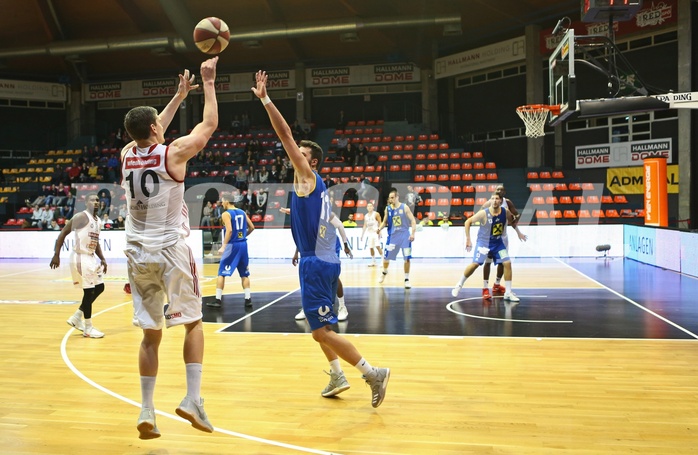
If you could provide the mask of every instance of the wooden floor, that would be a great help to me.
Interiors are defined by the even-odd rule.
[[[165,332],[155,399],[160,439],[140,441],[135,427],[140,401],[137,355],[141,332],[131,325],[131,304],[122,290],[126,274],[124,263],[111,263],[105,292],[95,304],[95,325],[107,335],[101,340],[84,339],[64,323],[82,294],[70,284],[68,266],[51,271],[47,261],[0,261],[0,306],[5,323],[0,352],[4,370],[0,378],[0,452],[6,454],[331,454],[694,454],[698,445],[698,346],[695,339],[610,339],[606,338],[433,336],[362,334],[346,334],[371,363],[393,369],[386,400],[377,410],[370,406],[370,392],[355,369],[344,364],[352,388],[335,399],[323,399],[319,393],[327,382],[325,360],[309,335],[300,333],[218,332],[226,323],[205,323],[206,349],[202,390],[208,415],[217,430],[212,434],[199,433],[173,413],[185,392],[181,327]],[[515,284],[520,295],[530,288],[572,288],[580,294],[601,287],[597,281],[553,262],[539,265],[515,264]],[[296,271],[290,264],[252,264],[253,291],[294,291],[298,286]],[[414,287],[451,287],[466,262],[414,262],[411,278]],[[346,287],[375,286],[378,271],[360,261],[345,264],[342,277]],[[203,291],[208,295],[215,293],[216,264],[203,265]],[[387,286],[401,285],[401,261],[392,265]],[[228,282],[226,293],[239,293],[239,281],[236,276]],[[476,295],[480,278],[465,283],[471,295]]]

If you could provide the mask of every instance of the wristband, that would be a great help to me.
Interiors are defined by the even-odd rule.
[[[271,100],[268,95],[260,99],[263,105],[267,105],[267,104],[271,103]]]

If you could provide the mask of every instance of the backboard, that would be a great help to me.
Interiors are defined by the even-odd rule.
[[[575,40],[574,29],[570,28],[564,34],[560,42],[549,58],[549,105],[560,105],[560,111],[558,115],[550,113],[549,125],[553,126],[561,122],[575,112],[577,96],[576,89],[575,64]]]

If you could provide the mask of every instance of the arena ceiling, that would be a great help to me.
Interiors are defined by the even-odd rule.
[[[88,82],[174,74],[184,68],[196,69],[205,56],[194,47],[190,33],[201,18],[214,15],[226,21],[231,30],[231,44],[221,55],[219,71],[236,72],[260,69],[289,69],[301,62],[307,66],[413,62],[422,67],[430,67],[434,58],[524,35],[525,26],[532,24],[551,29],[562,16],[579,17],[580,0],[169,0],[0,0],[0,78],[69,83]]]

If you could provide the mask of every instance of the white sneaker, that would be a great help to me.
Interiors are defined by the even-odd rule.
[[[305,313],[304,312],[302,308],[295,316],[295,320],[302,320],[306,319]]]
[[[92,328],[86,329],[83,333],[83,337],[90,338],[100,338],[104,337],[104,333],[100,331],[94,327],[90,327]]]
[[[382,272],[378,282],[381,283],[383,283],[387,274],[387,272]]]
[[[451,294],[453,297],[457,297],[462,287],[458,285],[451,290]]]
[[[80,331],[84,331],[84,324],[83,320],[78,317],[74,314],[69,318],[66,320],[67,324],[76,329]]]
[[[368,264],[368,267],[375,267],[375,263],[371,262],[373,263]]]
[[[338,319],[339,321],[343,321],[347,320],[348,316],[348,311],[346,307],[346,306],[343,305],[339,307],[338,314]]]
[[[506,292],[503,297],[504,300],[508,300],[512,302],[518,302],[520,301],[519,297],[514,294],[513,292],[509,291],[510,292]]]
[[[405,289],[411,289],[411,283],[409,279],[405,279],[404,285],[405,287]]]
[[[147,408],[142,408],[139,418],[137,422],[137,428],[139,432],[139,438],[145,440],[150,439],[159,438],[161,435],[156,425],[155,420],[155,414],[153,409]]]

